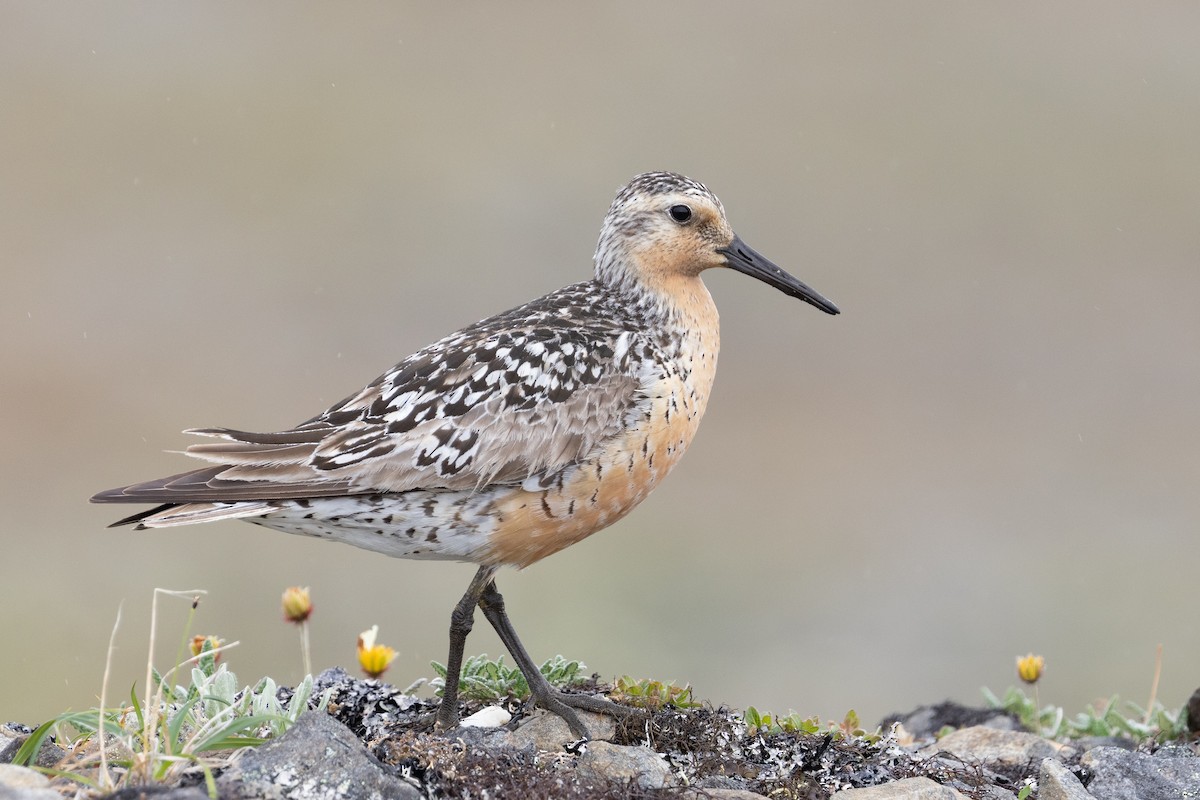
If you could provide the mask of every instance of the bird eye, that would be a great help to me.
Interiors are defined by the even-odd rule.
[[[692,217],[692,211],[689,206],[681,204],[670,206],[669,213],[672,219],[678,223],[683,224],[689,222]]]

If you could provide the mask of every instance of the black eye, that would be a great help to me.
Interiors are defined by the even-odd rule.
[[[670,207],[669,212],[672,219],[678,223],[683,224],[691,220],[692,216],[692,210],[686,205],[678,204]]]

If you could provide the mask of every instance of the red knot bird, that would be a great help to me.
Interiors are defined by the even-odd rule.
[[[704,414],[715,374],[719,342],[718,312],[700,274],[708,268],[731,267],[834,315],[839,311],[830,301],[753,250],[732,231],[719,199],[702,184],[672,172],[639,174],[617,194],[603,222],[594,260],[594,277],[462,329],[409,356],[360,391],[296,427],[269,434],[207,427],[188,431],[217,441],[189,446],[186,453],[213,465],[100,493],[92,501],[158,504],[114,524],[158,529],[237,518],[282,531],[340,541],[395,557],[465,561],[480,567],[451,616],[448,673],[435,724],[446,731],[458,723],[457,689],[464,646],[478,605],[527,679],[534,702],[563,717],[576,737],[589,735],[574,708],[621,716],[632,710],[598,697],[563,692],[550,687],[516,635],[493,579],[500,566],[526,567],[622,519],[662,481],[686,451]]]

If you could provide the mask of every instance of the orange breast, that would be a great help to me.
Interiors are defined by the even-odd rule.
[[[593,457],[562,472],[561,480],[548,488],[534,491],[522,489],[497,501],[495,512],[497,527],[489,539],[489,551],[482,563],[525,567],[560,550],[621,519],[650,494],[683,455],[694,436],[707,401],[707,388],[699,395],[695,386],[678,378],[664,379],[650,393],[652,399],[642,418],[631,425],[627,431],[605,443]]]

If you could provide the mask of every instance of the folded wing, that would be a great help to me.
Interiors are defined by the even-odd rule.
[[[566,321],[556,324],[544,314],[532,317],[527,306],[524,320],[512,320],[513,312],[486,320],[450,336],[409,357],[356,394],[291,430],[261,434],[218,427],[187,431],[219,440],[190,446],[186,454],[211,462],[214,466],[99,493],[96,502],[225,503],[428,489],[471,489],[494,483],[516,483],[577,463],[606,438],[616,434],[643,400],[642,377],[627,357],[634,332],[610,328],[588,330]]]

